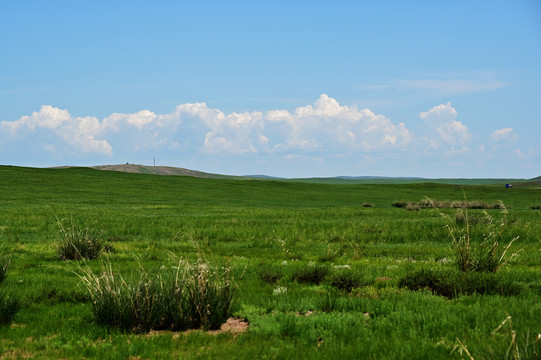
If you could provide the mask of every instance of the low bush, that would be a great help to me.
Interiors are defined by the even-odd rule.
[[[509,278],[495,274],[489,273],[467,273],[456,271],[425,269],[420,269],[407,274],[399,280],[398,285],[412,290],[417,290],[426,288],[430,290],[435,294],[451,298],[464,294],[471,294],[475,293],[484,294],[497,294],[509,296],[516,295],[521,292],[521,286]]]
[[[530,209],[535,210],[539,210],[541,209],[541,205],[537,204],[539,205],[536,205],[530,206]]]
[[[71,222],[70,226],[66,227],[59,220],[58,224],[60,232],[60,237],[55,243],[57,253],[60,259],[65,260],[78,260],[85,259],[92,260],[98,258],[102,252],[111,252],[114,250],[110,244],[103,238],[102,232],[96,230],[86,226],[80,226]]]
[[[362,207],[371,207],[369,208],[373,207],[373,204],[371,203],[364,203],[363,202]]]
[[[293,271],[292,279],[300,283],[315,284],[321,284],[325,279],[330,272],[327,266],[321,265],[311,262],[307,265],[309,266],[299,267]]]
[[[190,329],[218,329],[232,313],[234,290],[229,266],[220,274],[206,263],[200,262],[190,264],[181,262],[175,269],[167,269],[154,274],[150,274],[142,270],[130,278],[123,278],[120,274],[113,271],[110,264],[102,263],[101,273],[97,274],[88,269],[82,269],[80,277],[87,289],[92,302],[94,315],[98,323],[124,330],[139,332],[145,332],[151,329],[183,330]]]
[[[407,204],[407,202],[403,200],[399,200],[401,201],[394,201],[391,205],[394,207],[401,208],[405,208]]]

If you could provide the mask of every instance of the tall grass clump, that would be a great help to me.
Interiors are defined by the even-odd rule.
[[[422,268],[407,273],[399,279],[398,286],[410,289],[416,291],[422,289],[428,289],[435,294],[451,298],[464,294],[496,294],[508,296],[518,295],[522,289],[520,285],[514,282],[512,278],[498,274],[494,274],[485,272],[463,272],[455,270],[431,269]]]
[[[65,260],[79,260],[83,259],[92,260],[98,258],[102,252],[107,251],[109,252],[113,250],[112,246],[103,238],[103,234],[102,232],[87,226],[80,226],[71,221],[70,226],[66,226],[60,221],[58,221],[59,230],[60,234],[59,238],[55,243],[57,253],[60,259]]]
[[[452,238],[455,251],[456,263],[459,269],[464,272],[470,271],[487,272],[495,273],[508,261],[507,256],[508,251],[511,246],[519,237],[514,237],[505,245],[501,243],[506,224],[505,217],[499,225],[494,225],[492,219],[489,220],[485,230],[480,239],[475,239],[470,229],[470,223],[467,210],[460,210],[455,219],[456,222],[465,224],[465,228],[454,228],[448,227],[451,238]]]
[[[541,332],[533,335],[528,332],[519,334],[513,327],[512,322],[512,317],[508,314],[501,324],[490,333],[490,337],[486,339],[480,348],[473,349],[468,349],[466,342],[457,338],[450,354],[457,353],[464,358],[465,353],[469,359],[510,359],[514,360],[527,359],[537,359],[541,358]]]
[[[7,275],[7,271],[9,267],[11,261],[10,257],[0,253],[0,283],[5,279]]]
[[[329,281],[330,285],[348,293],[352,291],[352,289],[360,287],[363,283],[363,279],[359,273],[355,272],[348,268],[340,269],[334,272],[330,277]]]
[[[11,323],[15,315],[20,308],[20,304],[19,300],[11,295],[3,289],[0,289],[0,325],[8,324]]]
[[[20,307],[19,301],[3,289],[0,289],[0,325],[12,323],[11,322],[13,318]],[[6,278],[8,269],[11,261],[10,257],[1,253],[0,254],[0,284]]]
[[[310,261],[308,266],[297,267],[292,274],[292,279],[300,283],[320,285],[330,273],[328,266],[320,265]]]
[[[148,273],[142,270],[128,278],[123,277],[120,273],[114,272],[110,263],[102,262],[101,273],[96,274],[88,268],[81,269],[80,278],[88,291],[92,302],[95,319],[100,324],[128,331],[145,332],[154,329],[183,330],[190,329],[218,329],[232,313],[233,300],[235,289],[229,266],[221,273],[206,263],[200,261],[194,264],[179,262],[178,266],[155,273]]]

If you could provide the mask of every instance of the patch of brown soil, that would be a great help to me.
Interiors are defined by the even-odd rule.
[[[225,323],[221,325],[220,329],[216,330],[211,330],[206,333],[215,335],[220,333],[229,332],[236,334],[245,332],[248,330],[249,326],[248,322],[244,319],[240,318],[229,318]],[[190,329],[183,332],[175,332],[167,330],[152,330],[143,336],[147,337],[160,336],[160,335],[171,334],[173,338],[177,338],[183,334],[187,334],[191,333],[195,331],[202,331]]]
[[[234,334],[246,332],[248,330],[249,326],[248,322],[244,319],[238,318],[229,318],[221,327],[219,330],[210,331],[210,333],[217,334],[217,333],[228,332],[234,333]]]

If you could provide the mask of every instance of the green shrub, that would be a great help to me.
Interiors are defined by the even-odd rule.
[[[55,243],[57,253],[60,259],[65,260],[75,260],[86,259],[90,260],[98,258],[103,251],[111,252],[114,250],[110,244],[104,239],[101,232],[89,227],[84,227],[73,223],[73,220],[69,227],[64,226],[59,220],[58,224],[60,231],[60,238]]]
[[[371,203],[364,203],[363,202],[362,207],[371,207],[369,208],[373,207],[373,204]]]
[[[537,204],[539,205],[536,205],[530,206],[530,209],[535,210],[539,210],[541,209],[541,205]]]
[[[318,284],[322,283],[329,273],[328,267],[310,262],[308,266],[302,267],[297,268],[292,275],[292,279],[300,283],[314,284]]]
[[[234,289],[229,266],[222,274],[205,263],[199,262],[194,264],[180,263],[176,269],[168,269],[152,274],[141,271],[130,278],[125,278],[113,271],[110,264],[102,263],[102,273],[96,274],[87,268],[82,270],[80,277],[87,289],[92,302],[94,315],[98,323],[124,330],[139,332],[145,332],[151,329],[185,330],[190,329],[218,329],[232,313]]]
[[[20,307],[20,303],[17,299],[10,295],[2,289],[0,289],[0,325],[8,324],[11,323],[13,318],[19,309]]]

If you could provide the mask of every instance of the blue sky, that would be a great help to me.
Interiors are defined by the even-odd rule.
[[[541,2],[537,1],[289,1],[258,2],[252,1],[209,2],[155,1],[21,1],[1,1],[0,50],[0,164],[25,166],[90,165],[129,163],[167,165],[225,174],[263,174],[288,177],[359,175],[447,177],[507,177],[528,178],[541,175]]]

